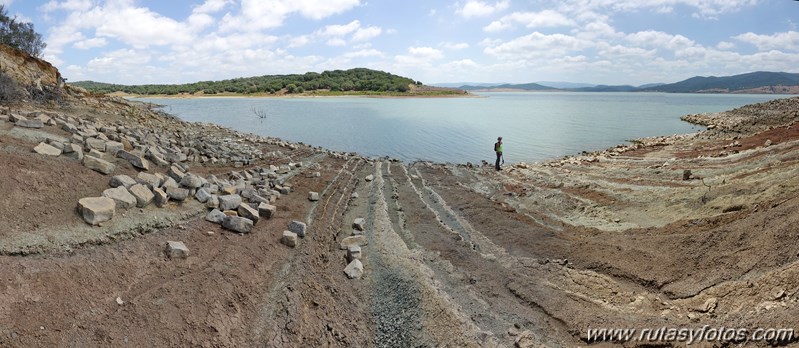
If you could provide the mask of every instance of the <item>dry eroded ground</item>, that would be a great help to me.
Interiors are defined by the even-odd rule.
[[[225,346],[377,346],[381,347],[468,346],[513,346],[520,332],[527,330],[535,344],[556,347],[587,346],[587,329],[601,327],[638,328],[722,326],[729,327],[799,327],[799,239],[797,231],[799,134],[788,128],[741,140],[740,153],[717,158],[696,156],[730,142],[700,140],[635,152],[590,164],[507,168],[499,173],[486,168],[332,158],[302,146],[295,150],[264,145],[264,151],[282,150],[285,155],[255,165],[303,161],[304,166],[288,175],[295,191],[279,200],[277,217],[259,222],[250,235],[230,233],[204,220],[204,209],[195,203],[130,211],[98,229],[85,226],[73,209],[79,197],[99,195],[110,179],[65,158],[51,159],[29,152],[41,134],[21,132],[0,121],[0,193],[6,198],[0,206],[0,251],[0,346]],[[366,218],[368,245],[364,247],[365,277],[349,281],[342,271],[346,262],[338,241],[351,234],[351,222],[358,217]],[[309,222],[309,233],[295,250],[279,244],[279,237],[291,219]],[[183,240],[192,252],[187,260],[168,260],[162,251],[166,240]],[[224,175],[234,168],[197,168],[192,171]],[[318,203],[306,200],[308,190],[323,193]],[[689,169],[701,179],[682,181],[683,169]],[[136,173],[122,163],[117,173]],[[43,132],[59,135],[61,130],[47,126]],[[774,145],[762,147],[766,135]]]

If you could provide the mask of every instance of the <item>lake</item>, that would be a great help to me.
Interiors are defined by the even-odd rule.
[[[743,105],[791,96],[770,95],[698,94],[636,93],[511,92],[506,93],[475,93],[480,97],[470,98],[375,98],[355,97],[237,98],[142,98],[138,100],[164,105],[163,110],[188,121],[214,123],[240,131],[319,146],[338,151],[356,152],[373,157],[388,156],[406,161],[423,160],[458,163],[486,161],[494,162],[493,145],[498,136],[503,136],[506,162],[535,162],[591,150],[601,150],[641,137],[695,132],[699,127],[680,121],[681,115],[729,110]],[[257,118],[253,109],[267,113],[267,119]]]

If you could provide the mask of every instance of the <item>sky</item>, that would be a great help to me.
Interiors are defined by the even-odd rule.
[[[89,80],[121,84],[180,83],[277,74],[289,74],[362,67],[386,71],[431,84],[449,82],[489,82],[518,83],[558,81],[616,85],[677,82],[694,76],[724,76],[756,71],[799,72],[799,1],[785,0],[361,0],[0,0],[18,20],[32,22],[47,44],[43,58],[54,64],[69,81]]]

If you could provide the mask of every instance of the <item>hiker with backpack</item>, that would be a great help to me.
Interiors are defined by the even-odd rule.
[[[496,158],[495,167],[497,171],[501,171],[500,162],[501,158],[502,160],[503,165],[504,164],[502,137],[498,137],[497,141],[494,145],[494,150],[496,154]]]

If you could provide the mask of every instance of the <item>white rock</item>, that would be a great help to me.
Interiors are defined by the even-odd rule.
[[[81,215],[86,222],[92,225],[98,225],[103,222],[111,220],[115,213],[116,204],[113,199],[105,197],[89,197],[78,200],[78,209]]]
[[[290,247],[296,247],[298,239],[298,237],[296,233],[289,231],[283,231],[283,234],[281,240],[282,243]]]
[[[44,155],[53,156],[57,156],[61,155],[62,151],[59,149],[51,145],[41,142],[33,149],[36,153]]]
[[[136,197],[131,194],[124,186],[119,186],[119,187],[107,189],[102,193],[102,196],[110,198],[114,200],[117,208],[129,209],[134,207],[137,205],[137,201]]]
[[[359,259],[354,259],[345,267],[344,272],[348,278],[353,279],[360,279],[363,274],[363,265]]]
[[[182,241],[167,241],[166,252],[167,256],[171,259],[186,259],[189,255],[189,250],[186,246]]]

